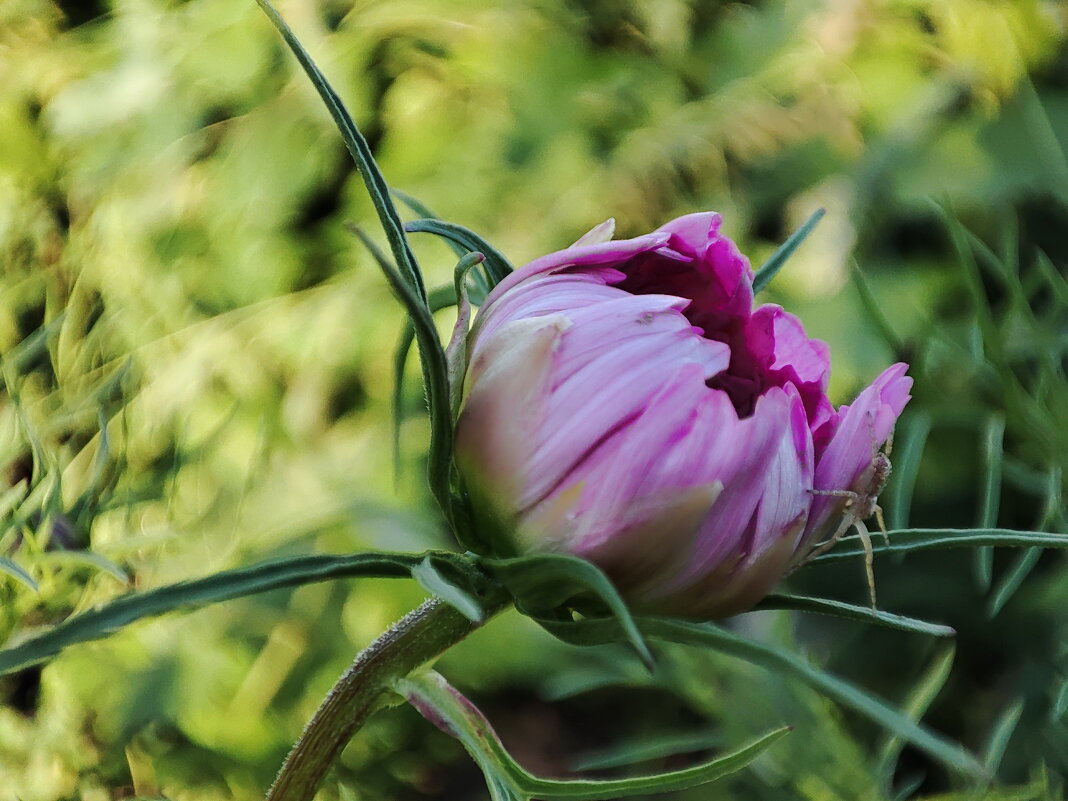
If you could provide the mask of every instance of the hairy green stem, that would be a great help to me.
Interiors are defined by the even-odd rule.
[[[336,760],[352,736],[379,706],[392,681],[435,659],[480,626],[440,599],[433,597],[396,623],[363,651],[358,656],[333,687],[289,754],[267,796],[265,801],[310,801],[325,773]],[[498,602],[485,610],[487,619],[504,607]]]

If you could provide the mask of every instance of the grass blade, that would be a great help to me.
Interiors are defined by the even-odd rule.
[[[901,712],[914,721],[920,721],[943,687],[950,674],[956,650],[952,644],[941,651],[910,693]],[[898,759],[905,742],[895,734],[889,734],[879,750],[875,765],[875,775],[882,777],[886,788],[890,787]]]
[[[980,781],[974,791],[973,798],[977,801],[983,797],[999,767],[1024,710],[1024,703],[1021,698],[1009,706],[999,717],[992,730],[983,755],[983,763],[987,773],[987,777]]]
[[[6,557],[0,557],[0,572],[9,576],[35,592],[39,592],[39,587],[37,583],[28,572],[14,561]]]
[[[788,260],[809,235],[826,213],[825,209],[819,208],[794,232],[789,236],[756,273],[753,282],[753,289],[754,295],[766,288]]]
[[[983,529],[996,526],[999,510],[1002,479],[1003,443],[1005,428],[1005,419],[1003,415],[996,413],[989,417],[984,428],[982,442],[983,481],[981,487],[979,512],[977,526]],[[993,552],[991,547],[984,547],[977,550],[975,554],[976,579],[980,589],[984,591],[988,590],[992,581]]]
[[[853,285],[858,293],[858,297],[865,312],[885,343],[894,355],[899,358],[906,352],[904,345],[893,329],[858,264],[853,261],[852,270]],[[916,359],[910,359],[914,367]]]
[[[988,610],[989,618],[996,616],[1020,586],[1036,565],[1042,554],[1042,549],[1032,546],[1020,554],[1013,566],[1001,580],[992,597]],[[1037,529],[1045,528],[1050,524],[1061,506],[1061,472],[1059,468],[1053,468],[1047,472],[1047,484],[1046,499],[1037,522]]]
[[[894,479],[886,512],[890,528],[907,528],[914,490],[918,475],[920,463],[931,427],[931,416],[926,413],[920,413],[910,417],[900,439],[900,443],[894,450],[895,456]]]

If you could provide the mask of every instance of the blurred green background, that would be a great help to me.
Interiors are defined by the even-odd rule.
[[[845,0],[733,3],[668,0],[398,0],[391,2],[280,0],[279,7],[351,108],[391,183],[495,243],[516,264],[565,245],[610,215],[624,236],[645,232],[681,213],[714,208],[756,266],[818,206],[829,214],[767,292],[834,348],[833,397],[844,403],[893,359],[910,360],[917,384],[894,448],[900,478],[885,500],[892,524],[1064,529],[1068,447],[1068,6],[1037,0]],[[2,636],[32,632],[132,587],[146,588],[283,554],[448,546],[425,489],[422,460],[428,431],[414,364],[405,396],[400,482],[390,459],[391,354],[402,316],[373,263],[341,226],[348,219],[375,228],[372,208],[325,110],[252,0],[0,0],[0,539],[0,551],[40,583],[39,593],[0,574]],[[602,768],[633,747],[648,769],[668,767],[787,722],[797,730],[744,773],[674,799],[1060,799],[1068,768],[1068,570],[1061,554],[948,552],[876,564],[881,606],[954,625],[955,646],[851,623],[768,611],[741,617],[738,629],[788,646],[898,704],[930,705],[926,720],[987,758],[999,782],[978,790],[809,691],[724,657],[660,647],[661,669],[650,678],[623,648],[568,649],[514,614],[493,623],[445,657],[442,671],[480,703],[522,763],[547,775]],[[148,797],[207,800],[260,798],[305,720],[356,651],[424,596],[411,581],[312,585],[137,625],[107,641],[73,648],[51,665],[0,680],[0,801]],[[319,798],[395,801],[489,797],[460,747],[407,709],[380,714],[352,743]],[[862,603],[867,595],[860,563],[797,573],[792,588]],[[453,257],[438,241],[416,241],[431,286],[449,280]]]

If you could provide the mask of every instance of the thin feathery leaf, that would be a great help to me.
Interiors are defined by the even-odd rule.
[[[773,594],[768,596],[755,607],[756,610],[773,609],[785,609],[839,617],[878,625],[889,628],[940,637],[953,637],[957,632],[949,626],[925,621],[880,610],[874,610],[867,606],[859,606],[836,600],[784,594]]]
[[[426,305],[426,292],[418,265],[406,237],[401,219],[390,196],[390,190],[376,163],[369,146],[343,102],[287,24],[268,0],[255,0],[283,38],[319,94],[331,115],[356,165],[378,215],[401,273],[422,304]]]
[[[426,718],[461,742],[482,770],[489,785],[499,787],[513,798],[584,801],[609,801],[630,796],[681,790],[706,784],[742,769],[791,730],[785,727],[771,732],[732,752],[682,770],[622,779],[597,780],[581,779],[564,780],[540,778],[529,773],[512,759],[483,714],[440,675],[432,671],[424,671],[399,680],[394,685],[396,691],[405,698]]]
[[[1068,535],[1043,532],[992,528],[987,529],[902,529],[888,531],[890,542],[874,542],[870,545],[875,555],[891,553],[906,553],[929,550],[941,550],[955,548],[972,548],[984,546],[1005,547],[1034,547],[1068,549]],[[833,549],[816,557],[808,564],[816,564],[854,558],[865,553],[865,547],[861,538],[856,536],[842,538]]]
[[[357,226],[349,225],[349,230],[357,236],[373,256],[401,302],[405,306],[415,330],[415,336],[423,356],[424,375],[431,419],[431,438],[428,462],[428,473],[432,493],[446,516],[451,519],[452,500],[449,485],[452,443],[452,418],[449,397],[448,370],[445,357],[431,313],[425,304],[421,304],[411,288],[404,281],[394,266],[368,235]]]
[[[299,556],[270,561],[243,568],[220,572],[204,578],[182,582],[143,592],[126,594],[98,608],[77,615],[45,631],[35,634],[0,652],[0,676],[49,659],[68,646],[103,638],[136,621],[181,609],[195,609],[210,604],[271,590],[341,578],[359,577],[408,578],[412,569],[424,559],[422,554],[365,553],[341,556]]]
[[[857,687],[810,664],[791,652],[773,645],[748,639],[719,626],[709,623],[693,623],[668,619],[639,617],[635,619],[640,630],[646,637],[711,649],[740,658],[781,675],[796,679],[819,691],[837,703],[858,712],[922,750],[946,766],[969,776],[982,777],[986,773],[975,758],[958,744],[932,732],[876,697]],[[568,622],[548,619],[537,620],[549,632],[563,641],[578,645],[591,645],[620,641],[624,635],[616,621],[607,617]]]
[[[422,232],[434,234],[464,248],[464,252],[479,252],[484,254],[491,288],[510,274],[514,268],[505,256],[478,234],[460,225],[435,219],[422,219],[405,223],[405,230],[411,233]]]
[[[400,432],[403,416],[404,373],[411,347],[415,340],[415,325],[410,317],[405,319],[401,336],[395,349],[393,362],[394,380],[391,411],[392,415],[392,423],[393,455],[395,471],[395,479],[399,481],[400,461]],[[428,296],[428,308],[431,314],[456,305],[457,299],[453,284],[448,284],[431,289]]]

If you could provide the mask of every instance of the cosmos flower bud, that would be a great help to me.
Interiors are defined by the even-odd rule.
[[[456,463],[483,525],[508,538],[508,551],[563,551],[598,564],[638,610],[701,618],[722,617],[749,609],[841,523],[848,499],[819,491],[865,491],[872,461],[910,396],[905,364],[890,367],[849,406],[835,410],[826,395],[830,354],[825,343],[807,337],[799,320],[775,304],[753,308],[753,272],[732,241],[721,234],[719,214],[686,215],[645,236],[611,242],[612,225],[600,226],[570,248],[541,257],[506,277],[485,300],[469,335],[465,395],[456,428]]]

